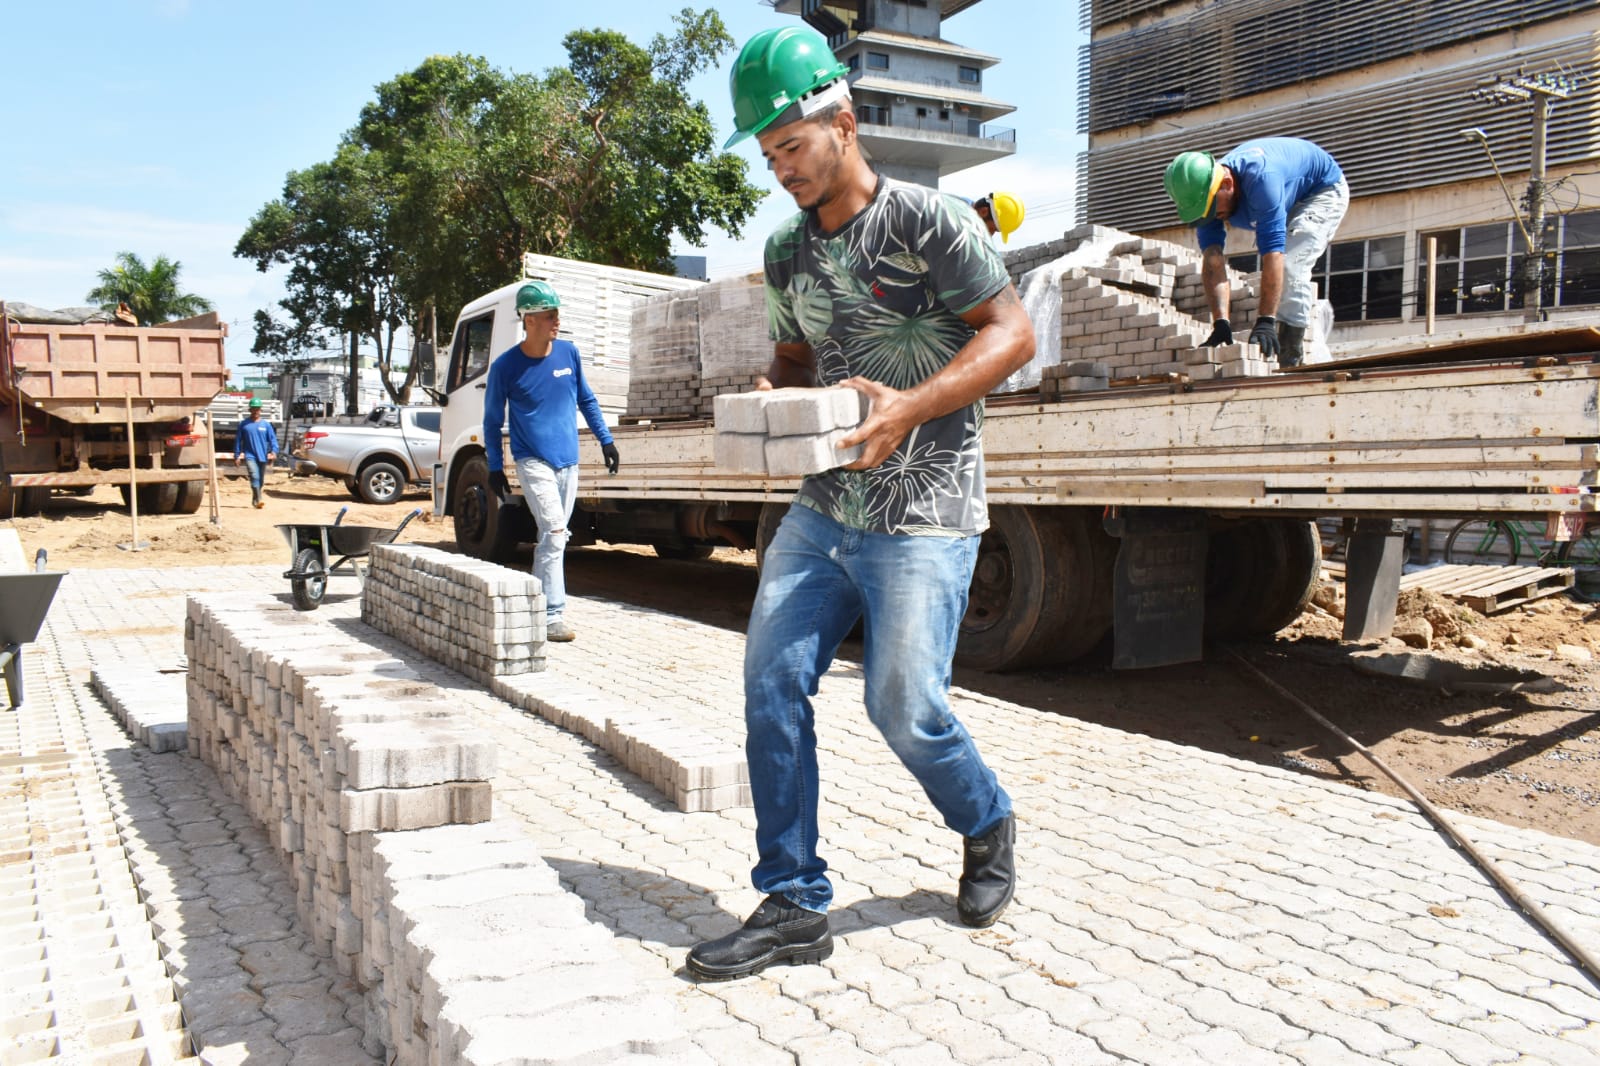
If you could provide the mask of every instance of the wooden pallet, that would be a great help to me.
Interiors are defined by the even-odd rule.
[[[1575,584],[1574,569],[1553,567],[1446,564],[1402,575],[1399,590],[1424,589],[1462,603],[1485,615],[1496,613],[1519,605],[1566,591]],[[1328,576],[1341,580],[1346,576],[1344,562],[1325,560],[1321,567]]]

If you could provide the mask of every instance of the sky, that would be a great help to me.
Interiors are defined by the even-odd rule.
[[[253,314],[283,297],[282,268],[263,274],[231,252],[252,216],[281,194],[286,174],[328,160],[378,86],[434,54],[471,53],[508,72],[541,73],[566,61],[561,39],[574,28],[619,30],[640,46],[672,28],[671,15],[685,7],[717,9],[737,43],[770,26],[798,23],[757,0],[597,0],[570,5],[540,0],[481,0],[455,5],[395,0],[283,0],[61,0],[12,6],[6,17],[7,56],[0,68],[0,93],[9,102],[4,165],[0,165],[0,298],[52,308],[84,305],[98,275],[121,251],[179,261],[182,289],[209,299],[230,326],[226,355],[237,384],[252,356]],[[1076,159],[1086,140],[1076,132],[1077,56],[1083,42],[1076,3],[984,0],[944,23],[944,38],[1000,58],[984,75],[984,92],[1018,109],[991,124],[1017,129],[1016,155],[947,177],[943,189],[972,198],[998,188],[1023,199],[1028,217],[1010,243],[1020,247],[1053,239],[1072,226]],[[738,241],[714,230],[703,248],[678,241],[675,253],[705,255],[712,279],[759,270],[765,234],[794,209],[792,198],[772,185],[753,139],[734,149],[750,163],[749,181],[771,192]],[[714,117],[718,144],[732,131],[727,79],[732,53],[691,85]]]

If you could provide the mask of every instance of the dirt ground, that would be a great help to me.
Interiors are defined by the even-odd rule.
[[[1431,629],[1430,648],[1412,662],[1463,675],[1442,680],[1409,680],[1363,672],[1357,662],[1416,651],[1397,639],[1358,646],[1340,640],[1342,587],[1330,579],[1306,614],[1272,640],[1208,651],[1206,662],[1139,672],[1112,672],[1103,655],[1054,669],[1002,675],[957,670],[956,684],[1014,702],[1394,795],[1404,793],[1355,750],[1295,706],[1300,700],[1380,757],[1438,806],[1600,844],[1600,607],[1562,593],[1487,618],[1432,594],[1403,594],[1400,630]],[[17,528],[29,557],[44,547],[52,569],[130,568],[290,562],[277,522],[329,522],[347,505],[346,523],[394,527],[412,507],[422,511],[399,539],[454,550],[450,521],[432,521],[429,493],[413,491],[395,506],[362,505],[331,479],[287,477],[281,470],[269,478],[266,508],[251,509],[245,480],[231,475],[221,482],[219,524],[209,520],[209,501],[193,516],[140,516],[138,539],[148,547],[132,552],[132,525],[115,489],[101,488],[86,497],[57,496],[41,516],[0,523]],[[604,547],[569,552],[568,592],[623,600],[691,615],[710,624],[741,630],[755,584],[754,554],[722,549],[706,562],[657,560],[648,549]],[[1293,696],[1293,700],[1265,685],[1234,658],[1235,653]],[[1532,678],[1533,684],[1507,685],[1511,677]]]

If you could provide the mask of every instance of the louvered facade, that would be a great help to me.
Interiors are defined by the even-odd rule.
[[[1016,152],[1015,130],[992,124],[1015,108],[988,95],[983,88],[985,72],[1000,60],[941,38],[942,21],[974,6],[982,0],[764,0],[779,13],[798,15],[827,38],[835,53],[850,69],[851,94],[862,146],[880,173],[937,188],[942,177]]]
[[[1221,153],[1252,136],[1293,135],[1315,140],[1339,159],[1352,189],[1352,207],[1319,279],[1341,322],[1409,323],[1425,312],[1420,261],[1426,235],[1442,241],[1434,308],[1465,326],[1464,316],[1516,311],[1522,305],[1515,278],[1523,249],[1508,201],[1482,142],[1461,132],[1481,128],[1520,210],[1528,179],[1533,125],[1530,105],[1495,103],[1473,92],[1505,76],[1563,73],[1577,88],[1551,108],[1547,128],[1547,307],[1593,314],[1600,241],[1600,0],[1397,0],[1381,4],[1323,0],[1218,0],[1205,4],[1131,0],[1082,0],[1081,16],[1092,37],[1080,54],[1080,128],[1090,139],[1079,168],[1078,219],[1173,239],[1186,239],[1160,181],[1168,160],[1187,148]],[[1229,253],[1248,258],[1254,247],[1248,232],[1230,231]]]

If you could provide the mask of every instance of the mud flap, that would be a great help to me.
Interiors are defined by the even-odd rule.
[[[1138,669],[1199,660],[1202,656],[1207,545],[1206,516],[1200,512],[1177,509],[1123,509],[1103,520],[1107,532],[1119,539],[1113,582],[1113,669]]]
[[[1346,559],[1346,609],[1342,637],[1349,642],[1390,636],[1395,622],[1400,579],[1403,569],[1407,523],[1403,520],[1381,519],[1357,519],[1347,544]]]

